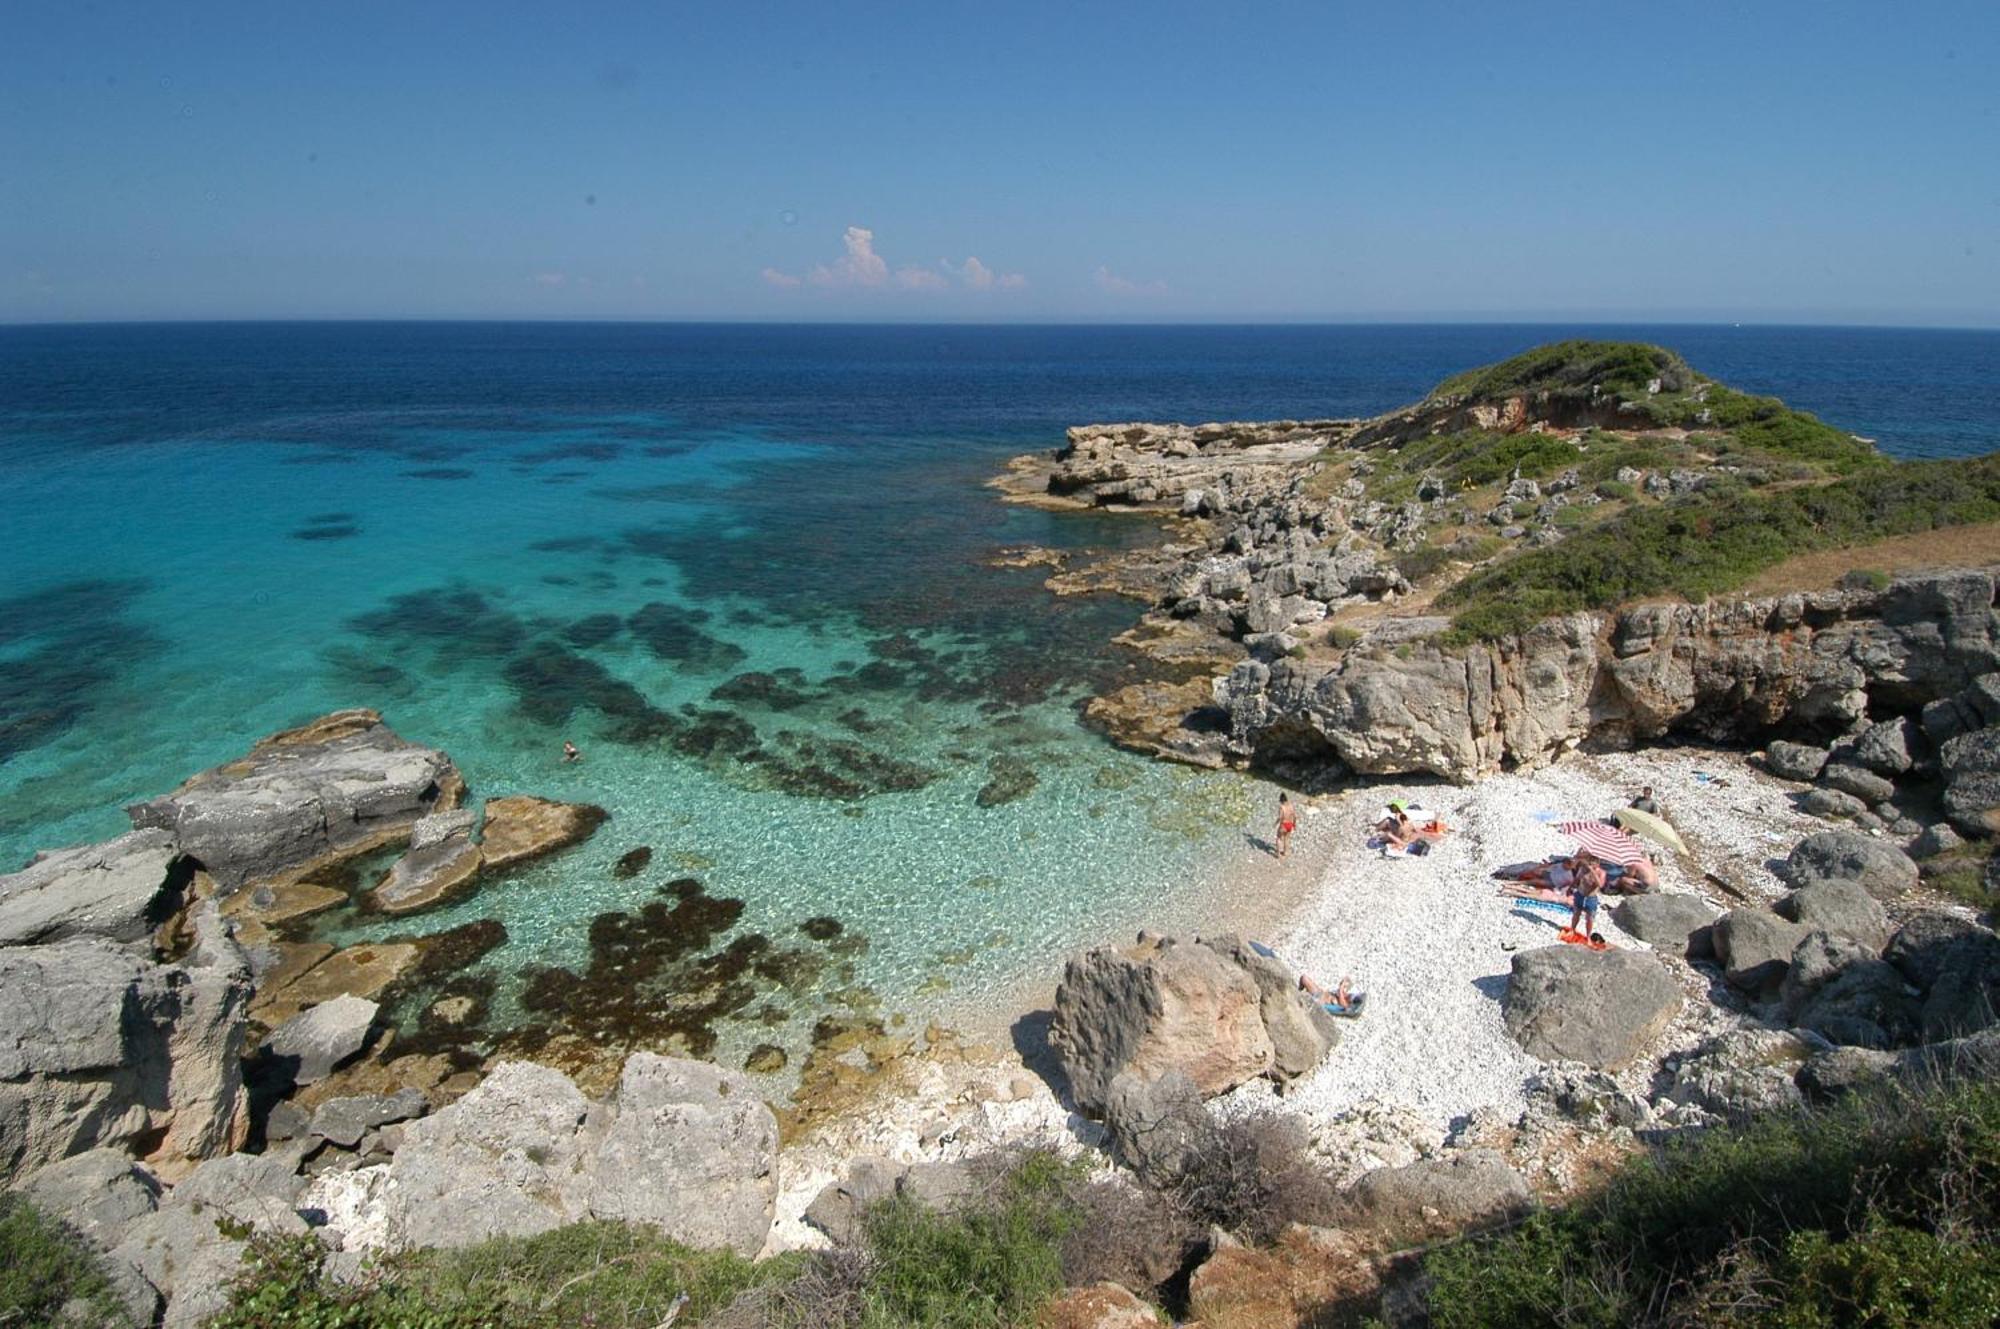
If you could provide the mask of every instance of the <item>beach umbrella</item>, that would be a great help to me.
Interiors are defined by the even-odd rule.
[[[1646,854],[1644,847],[1635,839],[1618,828],[1599,821],[1571,821],[1560,823],[1555,829],[1576,840],[1580,846],[1605,862],[1626,866],[1645,860]]]
[[[1625,808],[1614,814],[1614,818],[1625,831],[1651,840],[1678,853],[1685,854],[1689,852],[1687,846],[1672,826],[1659,817],[1634,808]]]

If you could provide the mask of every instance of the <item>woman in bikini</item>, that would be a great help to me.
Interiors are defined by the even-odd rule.
[[[1296,807],[1290,800],[1288,794],[1281,791],[1278,807],[1278,817],[1275,850],[1275,856],[1282,859],[1288,856],[1290,839],[1296,828]]]

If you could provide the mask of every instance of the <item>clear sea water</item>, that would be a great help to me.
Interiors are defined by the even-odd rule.
[[[510,941],[480,963],[500,984],[538,964],[584,969],[594,916],[636,909],[674,876],[745,903],[736,931],[792,941],[803,919],[830,915],[869,944],[754,1034],[792,1042],[829,1000],[912,1011],[974,996],[1094,939],[1213,907],[1217,867],[1264,827],[1268,791],[1238,776],[1197,774],[1118,753],[1078,725],[1077,701],[1137,667],[1107,644],[1139,611],[1127,601],[1050,597],[1036,572],[984,566],[1002,544],[1105,545],[1150,538],[1143,522],[1007,508],[982,484],[1010,454],[1054,446],[1074,422],[1363,415],[1411,401],[1444,375],[1567,334],[1660,340],[1726,382],[1783,396],[1904,456],[1970,455],[2000,447],[2000,333],[1751,328],[1347,327],[1032,328],[417,324],[0,327],[0,862],[123,830],[122,806],[240,752],[256,737],[337,707],[376,706],[406,736],[449,749],[479,796],[522,791],[604,805],[613,819],[588,845],[503,880],[413,927],[342,912],[319,926],[342,940],[500,918]],[[641,844],[654,850],[647,871],[619,878],[613,861]],[[556,760],[564,737],[586,750],[575,766]]]

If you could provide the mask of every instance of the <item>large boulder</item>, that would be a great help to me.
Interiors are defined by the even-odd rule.
[[[253,882],[295,878],[323,865],[401,840],[421,816],[455,806],[465,786],[446,754],[405,741],[385,725],[377,711],[353,710],[331,714],[301,728],[280,733],[258,742],[246,756],[194,776],[172,793],[127,809],[135,828],[167,830],[180,850],[198,860],[226,893]]]
[[[143,942],[176,906],[188,874],[169,834],[159,830],[136,830],[111,841],[41,854],[23,871],[0,877],[0,946],[48,942],[93,936],[126,943]]]
[[[1765,754],[1765,767],[1780,778],[1802,782],[1808,782],[1816,778],[1827,763],[1828,754],[1826,749],[1789,741],[1779,740],[1771,743]]]
[[[587,1205],[595,1218],[650,1224],[677,1241],[698,1248],[729,1247],[748,1257],[761,1249],[772,1223],[777,1182],[778,1129],[774,1116],[748,1075],[702,1062],[641,1053],[627,1059],[611,1107],[616,1113],[597,1148]]]
[[[1989,721],[1988,726],[1951,738],[1939,747],[1939,766],[1945,781],[1943,805],[1953,825],[1967,835],[1990,837],[2000,830],[2000,729]]]
[[[864,1217],[871,1208],[893,1198],[906,1167],[877,1156],[860,1156],[850,1159],[842,1176],[826,1184],[803,1213],[804,1220],[837,1242],[852,1243],[862,1235]]]
[[[1157,1187],[1169,1187],[1217,1145],[1217,1124],[1203,1103],[1201,1093],[1184,1072],[1171,1070],[1151,1079],[1128,1071],[1112,1079],[1103,1112],[1116,1152],[1141,1179]]]
[[[1290,1080],[1311,1071],[1340,1040],[1339,1022],[1322,1005],[1302,992],[1295,973],[1277,960],[1262,953],[1232,934],[1216,938],[1204,938],[1201,943],[1223,955],[1250,975],[1258,988],[1260,1015],[1273,1049],[1273,1073],[1280,1079]]]
[[[1694,935],[1713,924],[1717,916],[1716,910],[1701,897],[1689,894],[1651,893],[1622,899],[1611,908],[1612,917],[1622,931],[1662,952],[1687,953]]]
[[[1532,1210],[1535,1201],[1523,1178],[1496,1153],[1484,1148],[1452,1153],[1448,1158],[1423,1160],[1401,1167],[1376,1169],[1363,1175],[1347,1194],[1366,1221],[1396,1244],[1411,1244],[1508,1221]]]
[[[1216,1094],[1273,1070],[1276,1056],[1262,1017],[1262,995],[1254,977],[1222,954],[1202,944],[1182,944],[1169,940],[1125,949],[1097,948],[1069,961],[1057,993],[1049,1039],[1069,1080],[1074,1101],[1084,1110],[1100,1114],[1108,1103],[1111,1082],[1122,1073],[1153,1081],[1169,1071],[1181,1071],[1203,1096]]]
[[[239,1146],[247,1130],[240,1061],[251,985],[247,960],[227,935],[211,903],[196,913],[197,945],[182,965],[157,965],[106,939],[82,939],[28,947],[0,948],[0,1136],[0,1176],[31,1169],[98,1146],[113,1146],[147,1154],[157,1170],[174,1177],[193,1162]]]
[[[1894,778],[1911,771],[1926,748],[1921,727],[1910,717],[1899,717],[1871,725],[1855,738],[1850,755],[1854,762],[1878,775]]]
[[[1856,882],[1878,900],[1894,900],[1917,886],[1920,873],[1913,859],[1893,844],[1857,832],[1834,830],[1808,835],[1794,847],[1780,875],[1794,888],[1802,888],[1826,880],[1847,880]]]
[[[1747,907],[1726,912],[1714,926],[1714,947],[1726,979],[1737,988],[1758,995],[1774,995],[1781,984],[1795,949],[1811,929],[1765,910]]]
[[[1875,950],[1847,938],[1831,936],[1827,931],[1813,931],[1800,941],[1794,952],[1782,982],[1780,996],[1787,1016],[1795,1020],[1818,993],[1855,964],[1876,960]]]
[[[1843,879],[1819,880],[1792,892],[1773,906],[1778,914],[1803,926],[1862,944],[1873,952],[1879,952],[1889,939],[1890,928],[1887,916],[1879,902],[1856,881]]]
[[[1506,1028],[1524,1050],[1541,1059],[1575,1061],[1599,1070],[1619,1069],[1637,1059],[1655,1041],[1682,1007],[1681,991],[1656,955],[1623,949],[1599,953],[1579,947],[1557,946],[1515,953],[1504,1006]]]
[[[1909,982],[1922,991],[1921,1023],[1923,1040],[1932,1042],[1970,1035],[2000,1022],[2000,939],[1991,930],[1952,915],[1931,913],[1911,917],[1893,938],[1883,957]]]
[[[408,914],[439,905],[470,892],[482,862],[482,850],[472,841],[470,817],[443,833],[425,833],[428,826],[457,817],[459,813],[443,813],[419,819],[411,848],[395,861],[367,897],[369,906],[387,914]],[[425,843],[415,843],[420,835]]]
[[[1830,762],[1821,772],[1819,779],[1826,786],[1854,796],[1871,805],[1878,804],[1891,799],[1895,792],[1894,784],[1885,777],[1859,766]]]
[[[1797,1027],[1817,1033],[1836,1045],[1883,1049],[1906,1046],[1918,1038],[1921,1027],[1921,1008],[1894,967],[1882,960],[1862,959],[1844,966],[1800,1006],[1795,1015]]]
[[[270,1056],[288,1064],[293,1083],[304,1086],[321,1080],[364,1046],[380,1008],[378,1003],[348,993],[321,1003],[283,1022],[263,1045]]]
[[[501,1236],[532,1236],[587,1217],[595,1139],[587,1129],[593,1106],[569,1079],[557,1070],[532,1063],[506,1062],[496,1066],[476,1088],[445,1109],[408,1125],[391,1164],[382,1200],[385,1229],[413,1247],[459,1248]]]
[[[295,1237],[307,1235],[310,1228],[282,1194],[271,1194],[264,1188],[240,1184],[246,1175],[233,1169],[226,1184],[177,1187],[168,1193],[157,1210],[134,1221],[106,1262],[112,1269],[131,1268],[167,1303],[161,1329],[194,1329],[227,1307],[236,1278],[240,1275],[249,1235]]]

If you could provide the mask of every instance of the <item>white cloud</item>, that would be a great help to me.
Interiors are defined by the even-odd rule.
[[[969,256],[962,265],[954,265],[948,260],[940,260],[940,267],[955,274],[966,288],[981,291],[999,289],[1008,290],[1024,288],[1027,284],[1026,278],[1020,273],[997,273],[975,256]]]
[[[1114,295],[1127,296],[1159,294],[1167,290],[1166,282],[1158,280],[1137,281],[1117,275],[1101,264],[1094,273],[1094,282],[1101,290]]]
[[[891,271],[886,260],[874,250],[875,232],[860,226],[848,226],[843,233],[844,255],[829,264],[815,265],[802,277],[768,266],[761,270],[761,279],[770,286],[786,289],[807,285],[823,288],[875,288],[889,286],[899,290],[932,291],[947,289],[953,276],[966,289],[976,291],[1025,289],[1028,280],[1020,273],[998,273],[974,256],[959,265],[941,258],[935,268],[908,264]]]
[[[531,280],[537,285],[549,288],[561,287],[566,284],[568,280],[567,275],[561,272],[543,272],[535,275]]]
[[[897,286],[904,289],[923,290],[944,290],[948,284],[945,278],[939,273],[926,268],[907,266],[896,270],[895,281]]]
[[[842,236],[846,253],[831,265],[814,266],[805,279],[816,286],[881,286],[888,277],[887,263],[873,250],[873,231],[863,227],[848,226]]]

